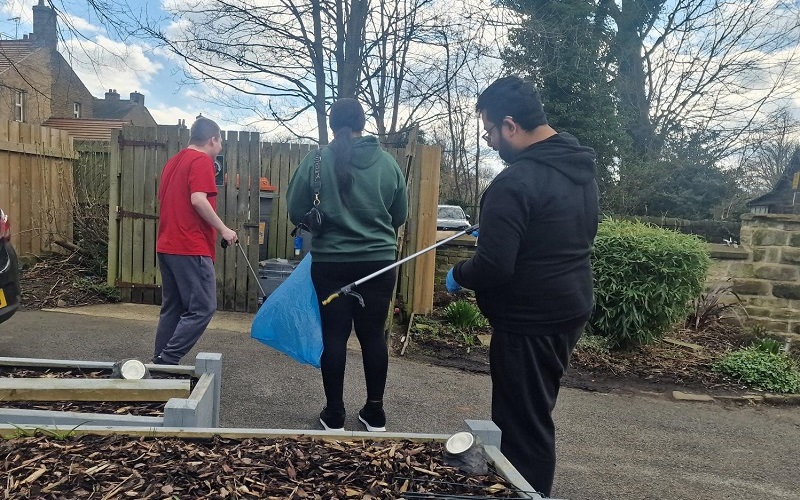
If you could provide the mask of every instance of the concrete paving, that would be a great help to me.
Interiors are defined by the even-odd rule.
[[[797,458],[800,451],[800,410],[793,406],[779,407],[764,405],[745,407],[717,403],[679,402],[654,397],[597,393],[563,388],[556,413],[559,457],[554,496],[567,499],[692,499],[800,499],[800,476],[797,472]],[[223,353],[222,425],[228,427],[272,427],[292,429],[317,429],[323,394],[318,370],[303,366],[249,338],[251,315],[219,312],[185,363],[189,363],[198,351]],[[129,357],[150,358],[158,308],[127,303],[48,311],[22,311],[0,326],[0,356],[34,357],[110,361]],[[485,375],[466,373],[395,357],[391,358],[386,398],[388,426],[391,431],[449,433],[461,430],[464,418],[483,419],[490,417],[490,379]],[[348,410],[346,429],[360,430],[355,414],[365,398],[361,360],[356,341],[350,343],[345,398]]]

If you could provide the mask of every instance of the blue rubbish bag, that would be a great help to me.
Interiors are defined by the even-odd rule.
[[[320,360],[323,348],[321,323],[318,299],[311,278],[311,254],[309,253],[302,260],[285,281],[278,286],[267,298],[257,313],[251,326],[251,337],[291,357],[301,363],[320,368]]]

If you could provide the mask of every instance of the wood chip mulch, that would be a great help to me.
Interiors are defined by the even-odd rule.
[[[470,476],[442,463],[443,444],[438,442],[384,441],[359,440],[326,441],[307,437],[291,438],[264,438],[239,440],[216,437],[205,440],[187,440],[167,438],[86,435],[62,439],[40,436],[16,438],[0,442],[0,497],[7,499],[51,499],[74,498],[111,499],[135,498],[140,499],[186,498],[201,499],[252,498],[283,499],[509,498],[519,496],[513,486],[491,470],[488,476]]]

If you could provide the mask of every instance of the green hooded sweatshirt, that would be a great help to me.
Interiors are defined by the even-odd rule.
[[[397,247],[397,229],[406,221],[408,210],[405,179],[397,163],[391,155],[383,150],[374,136],[354,138],[350,164],[353,181],[347,205],[342,201],[334,164],[334,153],[327,147],[322,149],[320,167],[319,209],[324,217],[321,229],[312,233],[312,259],[319,262],[358,262],[395,260]],[[286,194],[290,221],[296,225],[311,208],[314,196],[313,182],[315,149],[303,159],[291,180]]]

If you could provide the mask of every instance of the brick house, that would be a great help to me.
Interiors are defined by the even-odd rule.
[[[121,100],[115,90],[107,92],[103,99],[95,98],[83,83],[67,61],[57,50],[58,37],[56,12],[40,0],[38,5],[33,6],[33,33],[26,35],[20,40],[0,40],[0,120],[18,121],[41,126],[50,119],[57,119],[61,122],[71,122],[71,127],[80,127],[80,119],[105,119],[153,127],[156,123],[144,105],[144,95],[133,91],[130,100]]]

